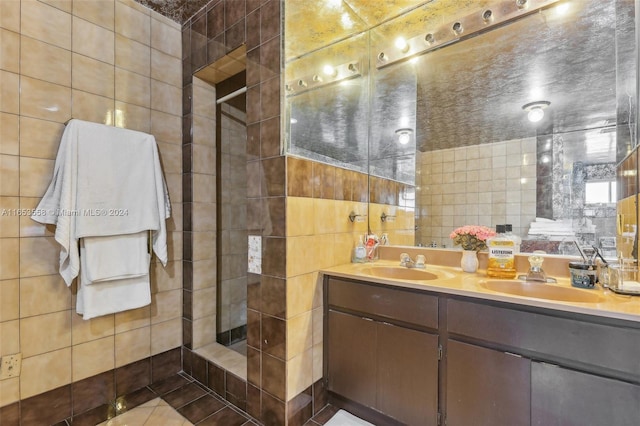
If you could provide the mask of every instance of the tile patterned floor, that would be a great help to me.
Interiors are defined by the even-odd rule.
[[[138,394],[145,394],[133,400],[122,401],[121,404],[131,406],[125,412],[97,425],[100,426],[193,426],[257,426],[247,414],[234,407],[209,390],[205,388],[186,375],[178,374],[162,381],[136,392]]]

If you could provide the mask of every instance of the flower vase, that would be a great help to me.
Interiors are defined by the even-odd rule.
[[[473,273],[477,272],[479,264],[476,250],[463,250],[462,254],[461,263],[461,268],[464,272]]]

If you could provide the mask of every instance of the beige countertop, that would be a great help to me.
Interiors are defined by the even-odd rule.
[[[399,261],[379,260],[375,262],[363,264],[347,264],[322,270],[323,274],[337,277],[353,279],[394,286],[502,302],[575,313],[640,322],[640,296],[631,296],[616,294],[597,285],[595,289],[580,289],[571,287],[569,277],[558,277],[558,284],[536,283],[526,283],[532,286],[548,286],[561,287],[560,292],[581,296],[598,299],[598,302],[580,302],[523,296],[491,290],[486,287],[489,281],[496,281],[500,279],[488,278],[483,270],[473,273],[466,273],[461,271],[460,267],[433,265],[427,264],[425,271],[437,275],[438,278],[430,280],[412,280],[391,278],[373,275],[370,268],[399,267]]]

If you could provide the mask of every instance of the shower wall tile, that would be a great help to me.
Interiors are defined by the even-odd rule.
[[[181,89],[166,83],[156,80],[151,80],[151,101],[154,109],[177,116],[181,114],[182,96]]]
[[[71,52],[62,48],[53,45],[30,37],[23,36],[18,39],[20,50],[20,74],[53,83],[65,86],[71,86]],[[17,72],[17,70],[8,69],[3,66],[2,68],[11,71]]]
[[[71,110],[72,117],[78,119],[106,124],[113,124],[114,102],[113,97],[105,97],[77,90],[73,90],[72,93],[73,102]]]
[[[20,32],[20,2],[17,1],[13,2],[0,2],[0,27],[16,32]]]
[[[20,93],[19,97],[20,107],[20,114],[31,117],[44,119],[59,122],[64,122],[70,117],[71,107],[71,88],[38,80],[24,76],[20,77]]]
[[[180,59],[156,49],[151,49],[151,76],[152,78],[166,83],[176,87],[181,87],[182,83],[182,68]],[[179,115],[183,114],[181,110]]]
[[[151,20],[150,15],[147,10],[142,9],[138,7],[132,2],[123,3],[119,0],[115,2],[115,32],[133,40],[150,46],[151,32]]]
[[[134,104],[139,106],[150,107],[151,96],[150,89],[151,82],[149,77],[144,76],[122,69],[116,67],[115,74],[115,81],[116,85],[115,96],[116,100]]]
[[[151,47],[171,56],[175,58],[182,59],[181,31],[178,25],[172,22],[167,22],[167,20],[154,19],[159,15],[154,15],[151,20]]]
[[[115,41],[115,33],[105,28],[79,18],[74,18],[72,24],[72,51],[101,61],[110,64],[115,64],[115,59],[114,49]],[[124,48],[120,45],[119,50]]]
[[[160,111],[152,110],[151,113],[151,133],[155,136],[157,140],[163,141],[169,143],[180,144],[182,135],[181,125],[182,122],[180,117],[165,113]]]

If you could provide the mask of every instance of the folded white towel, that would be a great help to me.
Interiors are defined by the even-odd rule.
[[[148,230],[138,233],[113,236],[97,237],[86,237],[81,239],[81,251],[84,258],[81,264],[86,278],[86,285],[94,285],[101,282],[142,276],[149,273],[148,238]]]
[[[85,264],[84,248],[81,246],[81,261],[80,276],[76,301],[76,312],[83,315],[84,320],[145,306],[151,304],[150,283],[149,273],[138,277],[107,281],[92,284],[88,279],[85,272],[89,269]],[[150,257],[147,253],[147,271]]]

